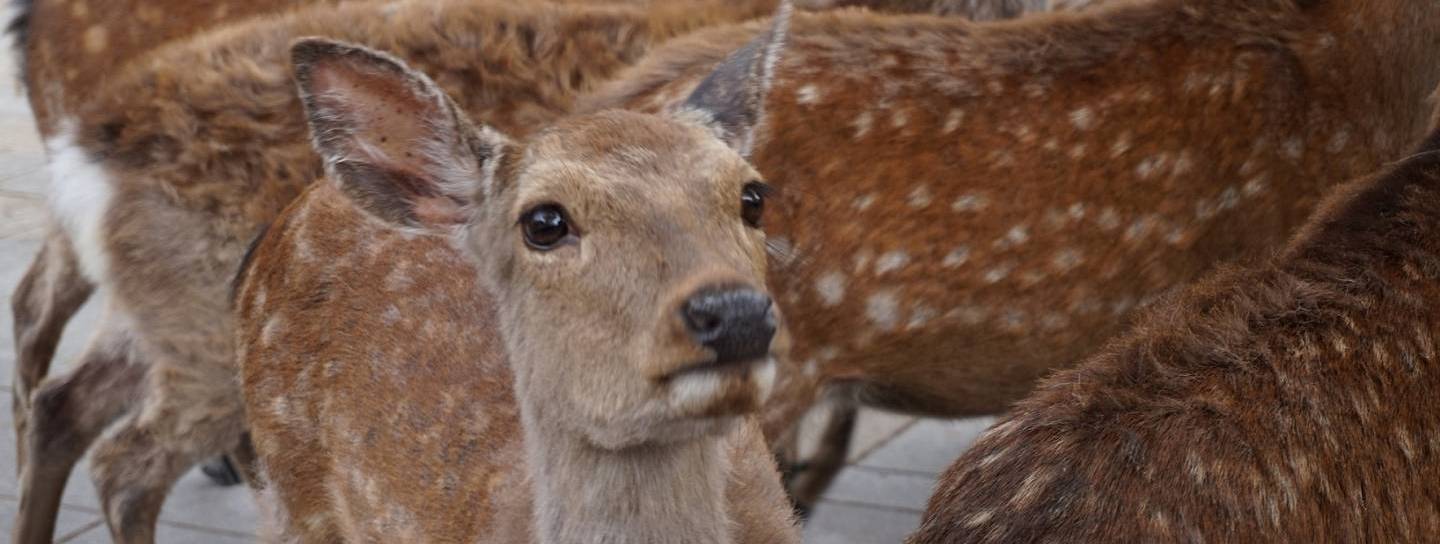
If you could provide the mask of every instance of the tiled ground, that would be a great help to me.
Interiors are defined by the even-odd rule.
[[[922,420],[867,411],[863,415],[849,466],[817,509],[805,530],[807,543],[875,543],[898,542],[915,527],[937,476],[989,421],[984,419],[953,422]],[[43,154],[26,102],[14,85],[13,60],[7,46],[0,54],[0,290],[6,301],[0,315],[0,404],[0,516],[0,540],[7,540],[18,503],[14,464],[14,440],[10,418],[9,384],[14,356],[9,297],[38,246],[45,220]],[[257,512],[245,488],[219,488],[194,470],[175,487],[162,514],[159,541],[173,543],[225,543],[251,541]],[[86,470],[82,466],[72,478],[59,523],[58,542],[96,543],[109,541]],[[57,373],[79,352],[95,323],[96,298],[71,324],[57,359]],[[9,21],[2,8],[0,20]]]

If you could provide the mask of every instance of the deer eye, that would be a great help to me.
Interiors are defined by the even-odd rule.
[[[551,250],[566,240],[570,233],[569,223],[563,209],[555,204],[542,204],[530,209],[523,214],[520,220],[526,244],[533,249],[543,251]]]
[[[747,225],[753,228],[760,228],[764,210],[765,200],[771,191],[770,187],[762,182],[753,181],[746,184],[742,190],[741,201],[741,216]]]

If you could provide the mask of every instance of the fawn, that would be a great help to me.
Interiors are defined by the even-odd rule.
[[[73,260],[38,258],[31,268],[34,276],[68,275],[99,283],[111,292],[110,309],[100,333],[72,372],[45,382],[32,393],[25,448],[32,453],[21,474],[21,511],[15,528],[16,542],[48,542],[66,477],[94,440],[105,432],[90,461],[112,534],[122,542],[153,540],[153,523],[172,481],[201,458],[232,450],[243,452],[243,408],[234,367],[233,335],[228,284],[248,241],[315,177],[321,166],[308,143],[286,56],[289,42],[300,35],[322,35],[381,45],[424,69],[461,101],[465,111],[519,136],[569,110],[574,97],[636,59],[654,43],[701,26],[759,16],[773,10],[774,0],[668,2],[647,11],[635,7],[465,1],[394,3],[353,2],[244,21],[154,49],[112,78],[83,109],[55,124],[64,128],[47,140],[57,193],[84,196],[55,210],[75,248]],[[16,374],[42,376],[32,368]],[[54,295],[48,288],[32,299]]]
[[[946,472],[911,543],[1086,541],[1221,541],[1239,538],[1256,542],[1410,542],[1427,540],[1440,531],[1440,504],[1434,484],[1440,477],[1440,416],[1432,406],[1440,375],[1435,343],[1440,334],[1440,281],[1440,132],[1418,152],[1375,175],[1339,187],[1280,255],[1255,266],[1223,270],[1144,312],[1138,326],[1077,368],[1056,373],[991,429]]]
[[[777,73],[768,132],[758,141],[753,163],[776,187],[770,283],[795,339],[792,364],[783,364],[765,426],[772,439],[789,426],[824,384],[853,402],[906,412],[950,416],[997,413],[1028,392],[1037,379],[1092,352],[1130,321],[1134,310],[1169,289],[1195,279],[1214,264],[1278,247],[1304,220],[1333,181],[1361,175],[1402,152],[1424,133],[1431,107],[1428,101],[1440,78],[1440,9],[1424,1],[1155,0],[1104,3],[1077,13],[1046,13],[982,26],[953,18],[890,17],[844,11],[796,17],[791,48]],[[754,25],[704,31],[673,41],[583,101],[580,111],[622,106],[657,111],[685,96],[708,67],[760,29]],[[793,484],[800,503],[812,501],[843,462],[850,418],[841,417],[832,443]]]
[[[662,116],[612,111],[564,119],[520,141],[471,123],[430,79],[383,53],[322,40],[302,40],[294,48],[295,75],[326,177],[282,215],[252,251],[237,289],[237,335],[246,410],[280,538],[288,541],[583,542],[799,542],[788,501],[754,416],[770,391],[784,335],[764,285],[765,251],[761,227],[767,187],[744,159],[789,19],[784,7],[773,28],[720,66],[678,111]],[[407,279],[409,265],[447,274],[444,282],[420,284]],[[433,249],[449,239],[471,259]]]

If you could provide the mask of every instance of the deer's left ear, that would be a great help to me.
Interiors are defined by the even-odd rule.
[[[752,150],[756,130],[764,116],[764,102],[770,88],[778,61],[786,43],[793,8],[790,0],[784,0],[777,11],[770,29],[730,55],[706,77],[680,107],[678,113],[682,115],[691,114],[698,116],[701,121],[715,129],[726,142],[743,156],[748,158]]]

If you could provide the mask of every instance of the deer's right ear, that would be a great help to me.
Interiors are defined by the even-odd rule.
[[[468,217],[467,208],[490,193],[497,164],[509,141],[495,130],[474,127],[444,93],[430,79],[387,54],[357,46],[322,39],[308,38],[297,41],[291,50],[295,76],[317,151],[323,160],[328,175],[361,208],[392,223],[415,227],[438,228],[463,223]]]

